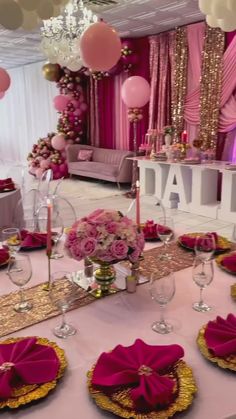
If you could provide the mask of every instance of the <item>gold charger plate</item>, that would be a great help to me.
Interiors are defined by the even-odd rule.
[[[232,244],[227,238],[218,235],[218,239],[217,243],[220,247],[220,249],[216,250],[216,252],[214,253],[218,254],[224,252],[225,252],[231,249]],[[181,241],[181,239],[182,235],[180,235],[177,241],[180,246],[188,250],[194,251],[192,250],[195,250],[191,247],[184,245]],[[195,237],[200,236],[204,236],[204,233],[192,232],[194,233],[188,233],[184,234],[184,236]]]
[[[209,350],[206,343],[205,337],[205,333],[206,325],[204,325],[200,330],[197,339],[197,343],[201,353],[207,359],[211,362],[216,363],[220,368],[227,369],[234,371],[236,371],[236,355],[230,355],[226,357],[222,358],[223,357],[218,357],[212,354]]]
[[[120,388],[110,395],[108,395],[99,390],[95,389],[92,385],[92,378],[95,365],[92,368],[88,373],[88,389],[91,396],[97,405],[99,407],[103,410],[108,411],[122,418],[131,419],[166,419],[171,417],[176,413],[186,410],[192,403],[194,395],[197,390],[196,384],[193,375],[192,370],[184,361],[180,360],[175,365],[169,375],[174,378],[176,383],[175,390],[176,395],[174,401],[166,407],[161,410],[142,413],[135,410],[130,394],[130,388]]]
[[[231,252],[226,255],[222,255],[218,256],[215,260],[217,265],[223,270],[232,275],[236,275],[236,271],[232,271],[224,266],[223,264],[222,266],[222,262],[224,258],[232,254],[233,253],[234,253],[235,253],[235,257],[236,256],[236,252]]]
[[[67,366],[67,362],[65,356],[64,350],[59,347],[55,342],[50,342],[48,339],[44,338],[37,337],[37,343],[42,345],[49,346],[54,349],[59,360],[60,364],[59,368],[58,373],[55,380],[39,385],[37,384],[20,386],[20,387],[15,389],[11,397],[5,400],[0,401],[0,409],[7,408],[17,408],[22,405],[38,400],[47,396],[49,392],[55,388],[58,380],[62,377]],[[0,342],[2,344],[8,344],[16,342],[27,338],[10,338]]]

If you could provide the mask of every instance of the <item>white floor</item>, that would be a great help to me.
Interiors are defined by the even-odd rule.
[[[98,208],[117,209],[126,214],[132,201],[124,196],[125,188],[119,191],[116,185],[108,182],[107,183],[95,180],[83,180],[76,178],[64,180],[60,186],[59,193],[67,198],[75,208],[78,218],[86,215]],[[173,209],[174,210],[167,210],[167,214],[173,217],[176,230],[187,232],[214,231],[230,239],[232,236],[234,225],[226,221],[222,221],[192,214]],[[152,197],[141,197],[141,222],[152,219],[156,221],[158,217],[162,216],[162,212],[160,207],[155,205],[157,201]],[[15,181],[19,181],[21,171],[20,167],[0,164],[0,178],[7,176],[13,177]],[[32,176],[26,174],[26,187],[27,189],[38,184]],[[129,216],[135,219],[135,206],[129,212]],[[57,181],[52,181],[52,190],[56,187]]]

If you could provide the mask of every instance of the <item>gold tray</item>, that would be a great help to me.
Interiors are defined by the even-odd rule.
[[[28,385],[24,385],[14,390],[13,395],[9,398],[5,400],[0,401],[0,409],[7,408],[17,408],[22,405],[24,405],[42,398],[46,397],[50,391],[56,387],[58,380],[62,377],[67,366],[67,362],[65,356],[64,350],[57,346],[56,342],[50,342],[48,339],[44,338],[37,337],[37,343],[43,345],[52,347],[55,351],[60,363],[58,373],[55,380],[39,385],[38,384]],[[16,342],[27,338],[10,338],[0,342],[2,344],[8,344]]]
[[[218,266],[220,268],[228,273],[232,275],[236,275],[236,271],[231,271],[231,270],[227,268],[221,263],[223,259],[231,254],[231,253],[226,254],[228,255],[221,255],[219,256],[215,259],[216,263]],[[236,252],[231,252],[234,253],[235,253],[236,256]]]
[[[200,330],[197,339],[197,343],[201,353],[207,359],[211,362],[216,363],[220,368],[232,370],[232,371],[236,371],[236,355],[230,355],[226,357],[218,357],[212,354],[209,350],[206,343],[205,337],[205,333],[206,325],[204,325]]]
[[[139,412],[134,409],[133,403],[129,395],[130,388],[120,389],[110,395],[105,394],[99,390],[95,389],[92,385],[92,378],[95,365],[92,368],[88,373],[88,389],[91,396],[94,400],[98,407],[106,411],[108,411],[122,418],[133,419],[166,419],[171,417],[176,413],[186,410],[192,403],[194,395],[197,390],[196,384],[193,375],[192,370],[184,361],[180,360],[175,365],[173,368],[172,374],[176,377],[177,389],[176,391],[177,395],[174,401],[169,406],[158,411],[144,412]]]
[[[222,236],[218,236],[218,240],[217,243],[220,247],[220,249],[216,250],[215,253],[218,254],[224,252],[225,252],[231,249],[232,243],[226,238]],[[191,247],[184,245],[181,241],[182,234],[178,239],[177,241],[180,246],[188,250],[194,251],[192,250],[195,250]],[[185,236],[194,237],[206,235],[203,233],[194,232],[192,233],[188,233],[184,234]]]

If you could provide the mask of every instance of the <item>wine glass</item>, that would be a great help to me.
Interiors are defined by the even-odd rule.
[[[15,256],[16,253],[20,250],[21,244],[21,236],[19,228],[9,228],[2,230],[2,236],[3,246],[6,248],[8,248],[11,255],[11,256]]]
[[[62,313],[62,321],[60,325],[56,326],[53,330],[54,335],[60,338],[66,338],[76,333],[76,329],[71,325],[66,322],[65,314],[68,309],[73,303],[76,299],[77,293],[79,288],[72,280],[71,273],[64,271],[59,271],[51,274],[51,281],[49,293],[52,301]]]
[[[193,269],[193,279],[196,284],[200,287],[200,301],[193,304],[193,309],[199,312],[205,312],[211,310],[211,307],[206,304],[203,300],[202,295],[203,289],[211,283],[213,279],[214,275],[214,269],[212,260],[208,260],[202,261],[202,259],[200,258],[196,258],[194,262]]]
[[[173,328],[171,324],[166,323],[164,316],[164,311],[166,306],[169,301],[171,301],[174,296],[175,292],[175,280],[174,275],[172,272],[161,278],[159,278],[159,272],[155,271],[152,275],[149,287],[150,294],[152,299],[158,303],[160,307],[160,320],[153,323],[151,329],[158,333],[165,334],[171,332]]]
[[[196,237],[195,244],[194,248],[196,256],[203,262],[208,261],[212,258],[216,248],[216,244],[215,237],[213,234],[207,233],[208,234],[203,234]]]
[[[25,299],[23,286],[27,284],[31,278],[32,274],[32,268],[30,259],[28,255],[17,254],[15,257],[10,258],[8,269],[8,275],[12,282],[19,287],[20,293],[20,302],[14,306],[14,310],[19,313],[26,312],[32,309],[33,306],[32,303],[26,300]]]
[[[172,259],[171,255],[168,254],[168,244],[172,238],[173,237],[174,225],[173,219],[170,217],[162,217],[158,219],[157,230],[157,232],[158,236],[163,243],[164,245],[165,254],[161,256],[161,259],[170,260]]]

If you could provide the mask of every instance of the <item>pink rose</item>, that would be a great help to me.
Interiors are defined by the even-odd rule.
[[[126,258],[127,256],[128,251],[128,247],[125,241],[121,240],[114,240],[112,244],[110,250],[111,248],[111,252],[113,255],[115,260],[116,259],[121,259],[119,260]]]
[[[81,250],[80,244],[76,243],[74,243],[70,249],[71,253],[71,256],[75,259],[79,261],[83,259],[84,257],[84,255]]]
[[[137,236],[137,243],[136,243],[140,250],[142,251],[144,249],[145,243],[144,235],[143,233],[139,233]]]
[[[137,262],[141,253],[140,249],[138,248],[140,247],[136,247],[136,249],[135,247],[133,251],[129,256],[129,260],[132,262]]]
[[[71,230],[67,236],[65,244],[65,247],[70,248],[77,239],[77,234],[75,230]]]
[[[113,221],[112,221],[108,223],[106,227],[107,232],[110,234],[116,234],[117,230],[117,223]]]
[[[98,235],[98,233],[95,225],[94,224],[90,224],[89,226],[88,224],[87,231],[87,235],[90,237],[96,238]]]
[[[80,244],[81,248],[81,252],[85,254],[83,255],[89,256],[93,256],[95,252],[97,245],[97,240],[92,237],[88,237],[90,238],[86,238],[82,239]]]
[[[114,257],[109,249],[105,250],[107,251],[102,251],[102,250],[97,254],[97,258],[105,262],[110,262],[114,261]]]

